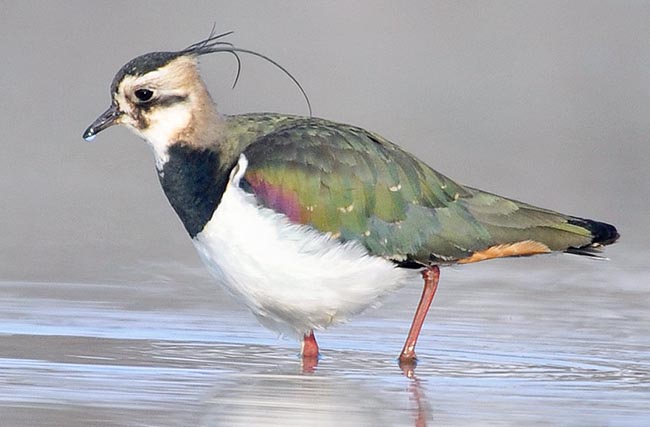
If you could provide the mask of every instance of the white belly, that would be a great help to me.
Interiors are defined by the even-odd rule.
[[[254,197],[240,189],[238,184],[246,169],[248,162],[242,154],[218,207],[211,219],[193,241],[202,259],[214,276],[235,296],[250,308],[263,325],[280,332],[300,336],[312,329],[322,329],[334,323],[339,323],[370,306],[377,305],[380,298],[403,285],[413,274],[408,270],[396,268],[393,263],[382,258],[368,255],[366,249],[359,244],[351,242],[342,245],[336,240],[309,227],[291,224],[285,216],[258,206]]]

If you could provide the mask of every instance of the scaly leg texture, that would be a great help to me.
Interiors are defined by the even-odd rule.
[[[401,363],[413,363],[416,361],[415,346],[424,321],[435,294],[438,285],[439,275],[440,274],[438,266],[428,266],[422,273],[424,284],[423,292],[416,311],[411,327],[399,359]]]

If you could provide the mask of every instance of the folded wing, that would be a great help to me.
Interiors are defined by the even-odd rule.
[[[460,185],[434,170],[380,136],[356,127],[315,119],[305,119],[281,128],[260,138],[248,146],[244,153],[250,163],[241,184],[245,190],[254,194],[261,205],[285,215],[293,222],[310,226],[339,240],[360,242],[371,254],[384,257],[406,266],[434,263],[472,262],[496,257],[526,255],[563,250],[588,253],[596,246],[613,242],[618,236],[614,228],[606,224],[572,217]]]

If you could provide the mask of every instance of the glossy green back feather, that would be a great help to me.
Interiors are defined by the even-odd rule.
[[[359,241],[373,254],[405,263],[454,262],[495,245],[531,240],[543,243],[553,251],[588,245],[593,239],[588,229],[567,222],[571,217],[463,186],[442,175],[380,136],[360,128],[318,119],[277,116],[277,120],[243,143],[243,152],[249,162],[243,187],[254,194],[261,205],[286,215],[294,222],[311,226],[344,241]]]

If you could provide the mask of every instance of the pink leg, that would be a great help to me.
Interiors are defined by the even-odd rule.
[[[313,331],[311,331],[307,334],[305,334],[302,343],[301,355],[303,359],[312,358],[318,358],[319,354],[319,348],[314,335]]]
[[[437,287],[440,273],[438,266],[428,266],[422,273],[424,280],[424,289],[419,303],[408,335],[402,351],[399,358],[400,363],[412,364],[416,361],[415,346],[424,321],[435,294]]]

